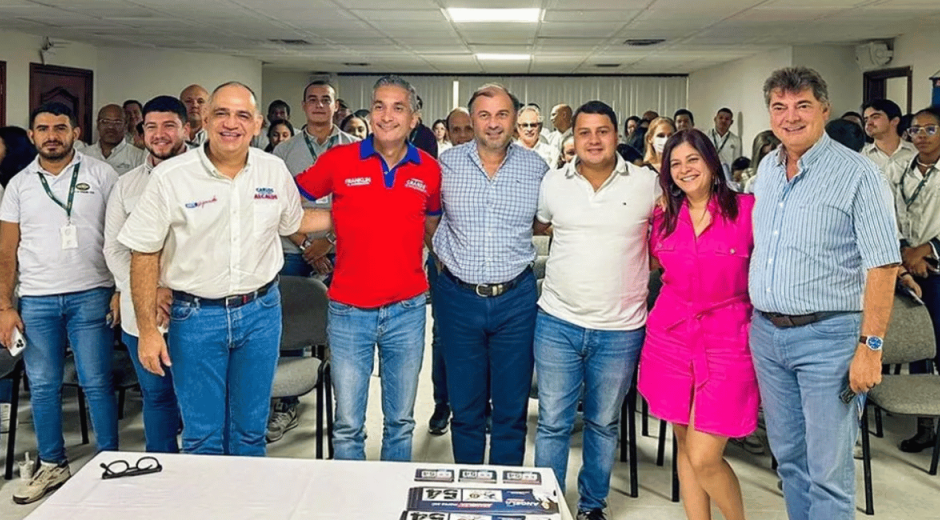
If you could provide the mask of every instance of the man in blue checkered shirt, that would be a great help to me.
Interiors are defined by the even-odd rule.
[[[492,400],[492,431],[489,464],[520,466],[524,462],[527,404],[533,369],[533,340],[537,306],[536,280],[530,268],[537,254],[531,240],[541,181],[548,167],[537,153],[511,143],[520,102],[502,86],[489,84],[478,89],[468,102],[475,140],[448,150],[441,155],[443,216],[432,243],[442,268],[433,296],[444,351],[449,399],[453,411],[452,440],[455,463],[483,464],[486,445],[484,414],[489,394]]]

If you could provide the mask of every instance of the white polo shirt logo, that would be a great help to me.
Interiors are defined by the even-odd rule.
[[[265,187],[258,187],[255,192],[254,199],[273,200],[279,199],[273,188]]]
[[[345,184],[350,187],[361,186],[365,186],[371,183],[371,177],[356,177],[354,178],[349,178],[345,179]]]
[[[188,209],[194,209],[199,208],[211,203],[217,202],[217,197],[213,195],[213,198],[208,200],[191,202],[186,203],[185,206]]]

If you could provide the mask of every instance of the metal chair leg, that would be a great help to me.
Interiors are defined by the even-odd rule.
[[[647,437],[649,436],[649,406],[647,401],[644,398],[642,401],[642,436]]]
[[[660,420],[658,442],[657,460],[656,461],[657,466],[663,466],[664,464],[666,437],[667,424],[665,420]]]
[[[14,369],[12,380],[12,386],[10,424],[7,441],[7,446],[4,479],[10,481],[13,477],[13,468],[15,453],[15,444],[16,432],[18,428],[18,422],[17,418],[20,393],[20,388],[21,376],[23,371],[22,364],[19,367]]]
[[[937,436],[937,438],[933,451],[930,469],[929,472],[930,475],[937,475],[938,465],[938,459],[940,459],[940,436]],[[938,418],[937,423],[937,432],[940,432],[940,418]]]
[[[874,404],[875,420],[875,427],[876,429],[874,435],[879,438],[884,438],[883,422],[882,417],[882,412],[881,408]]]
[[[673,433],[672,440],[672,496],[671,498],[672,502],[679,502],[680,498],[680,485],[678,477],[677,464],[677,439]]]
[[[89,434],[87,407],[84,392],[80,387],[77,387],[77,392],[79,408],[81,436],[82,438],[82,444],[89,444]]]
[[[325,400],[326,414],[326,437],[328,458],[333,460],[334,456],[333,434],[334,416],[334,404],[330,364],[328,360],[325,369],[325,379],[324,383],[326,396]]]
[[[861,422],[861,436],[863,455],[864,486],[866,506],[865,513],[868,515],[874,515],[871,462],[870,441],[868,425],[868,406],[864,407]]]
[[[316,412],[316,443],[315,450],[317,459],[323,459],[323,405],[324,395],[322,366],[316,388],[317,405]]]
[[[620,462],[627,462],[628,450],[628,439],[627,441],[628,428],[627,421],[628,423],[629,405],[628,407],[629,393],[627,397],[624,401],[621,408],[621,412],[619,432],[620,442]]]

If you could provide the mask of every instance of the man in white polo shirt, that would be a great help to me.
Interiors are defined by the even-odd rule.
[[[150,179],[151,172],[159,163],[188,151],[185,141],[189,131],[186,108],[179,100],[170,96],[159,96],[146,103],[142,111],[144,131],[143,135],[148,154],[144,164],[122,176],[114,187],[109,200],[106,216],[104,254],[109,268],[114,276],[120,302],[120,322],[123,342],[127,347],[137,374],[143,400],[143,413],[146,448],[148,452],[178,453],[177,435],[179,422],[179,410],[171,376],[160,377],[145,370],[140,363],[138,353],[138,330],[131,297],[130,278],[131,251],[117,240],[117,236],[132,211]],[[169,290],[161,289],[161,295],[165,296]]]
[[[661,190],[654,172],[625,162],[616,152],[618,133],[616,115],[609,106],[599,101],[590,101],[574,112],[574,137],[576,157],[563,168],[549,172],[542,181],[535,231],[543,234],[551,228],[554,237],[540,299],[534,341],[536,372],[538,376],[539,410],[535,447],[535,466],[551,467],[564,490],[571,432],[583,384],[584,422],[583,462],[578,481],[580,495],[578,519],[603,520],[618,435],[619,416],[625,393],[629,388],[645,333],[649,271],[647,233],[650,217]]]
[[[891,100],[883,99],[876,99],[863,104],[864,129],[866,134],[873,139],[873,142],[865,145],[861,153],[870,159],[880,168],[883,173],[887,171],[889,161],[896,160],[901,166],[908,166],[913,160],[914,156],[918,153],[913,144],[902,139],[898,131],[898,126],[902,115],[900,107]],[[894,181],[889,178],[889,182]]]
[[[96,143],[87,147],[84,151],[86,155],[107,162],[120,176],[141,165],[146,157],[146,151],[136,147],[125,139],[125,128],[126,124],[124,108],[113,103],[100,108],[97,119],[97,127],[99,138]]]
[[[203,126],[204,115],[203,111],[207,102],[209,95],[207,90],[199,84],[194,84],[185,88],[180,94],[180,99],[187,108],[188,116],[188,121],[190,125],[190,134],[187,139],[188,146],[198,146],[204,144],[207,138],[207,134],[206,130]]]
[[[15,503],[34,503],[70,477],[62,431],[61,389],[66,345],[73,351],[79,381],[89,404],[98,450],[118,450],[117,411],[112,381],[112,352],[113,332],[106,321],[113,292],[113,282],[102,253],[106,202],[118,176],[109,165],[72,149],[80,133],[73,111],[64,105],[53,102],[42,105],[32,112],[29,134],[39,153],[35,160],[9,182],[0,207],[0,341],[9,348],[16,328],[24,334],[26,346],[23,356],[29,381],[33,421],[41,464],[29,483],[13,494]],[[19,313],[11,304],[17,273],[19,284]]]
[[[331,224],[327,212],[304,214],[296,185],[283,161],[250,146],[251,138],[261,130],[262,118],[253,92],[243,84],[232,82],[219,86],[210,97],[204,123],[209,141],[198,149],[161,163],[152,172],[150,181],[117,238],[132,251],[131,288],[139,331],[138,355],[145,369],[162,377],[170,366],[183,419],[182,450],[188,453],[264,456],[268,407],[281,336],[281,308],[276,276],[284,261],[278,236],[327,228]],[[167,343],[156,324],[158,282],[174,292]]]

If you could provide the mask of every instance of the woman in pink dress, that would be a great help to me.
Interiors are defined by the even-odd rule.
[[[748,264],[753,245],[752,224],[753,196],[731,192],[714,146],[705,134],[694,129],[676,133],[665,145],[660,183],[664,193],[662,204],[654,213],[650,242],[651,266],[663,269],[661,292],[648,318],[646,343],[641,354],[638,384],[640,393],[648,400],[652,414],[673,424],[678,446],[677,464],[684,507],[689,520],[709,519],[712,500],[727,520],[745,518],[739,482],[722,454],[729,438],[745,437],[757,427],[758,389],[748,344],[748,330],[752,309],[748,296]]]

